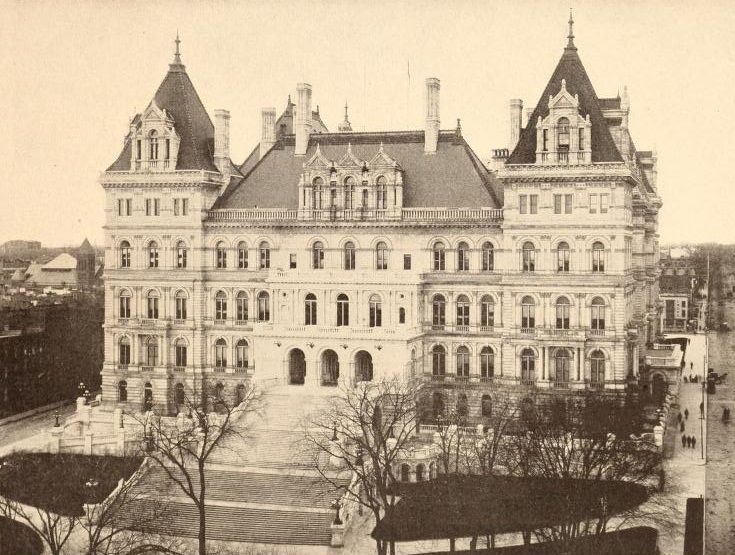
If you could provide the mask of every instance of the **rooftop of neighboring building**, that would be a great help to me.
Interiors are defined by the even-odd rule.
[[[687,275],[661,275],[659,285],[660,294],[672,294],[687,295],[691,292],[692,286],[692,278]]]

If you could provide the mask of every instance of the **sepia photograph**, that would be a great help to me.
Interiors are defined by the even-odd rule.
[[[734,555],[735,544],[735,361],[735,238],[731,124],[735,119],[735,4],[727,1],[641,0],[156,0],[0,0],[0,165],[8,171],[0,182],[0,555]]]

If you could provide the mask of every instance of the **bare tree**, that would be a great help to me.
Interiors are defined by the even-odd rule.
[[[148,412],[139,420],[145,432],[145,449],[147,456],[161,468],[176,487],[195,504],[198,512],[198,555],[206,555],[206,488],[207,462],[216,450],[227,450],[232,445],[246,440],[251,423],[249,418],[261,410],[262,395],[252,384],[239,389],[237,403],[229,403],[217,388],[205,385],[193,395],[185,395],[179,416],[175,418],[163,417]]]
[[[340,395],[327,409],[309,419],[305,426],[304,435],[306,448],[310,455],[314,469],[335,494],[342,495],[371,511],[376,523],[391,513],[396,504],[395,477],[396,468],[418,428],[417,404],[421,387],[420,382],[403,380],[397,377],[375,382],[364,382],[353,388],[340,388]],[[394,544],[376,539],[376,550],[379,555],[385,555],[389,550],[394,553]],[[357,487],[351,491],[345,484],[344,475],[349,474]]]
[[[61,555],[63,550],[79,523],[79,517],[59,514],[47,508],[28,506],[15,500],[0,496],[0,514],[8,518],[22,522],[31,528],[43,541],[52,555]]]

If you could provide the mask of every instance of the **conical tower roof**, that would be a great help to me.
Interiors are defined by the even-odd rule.
[[[598,97],[583,65],[573,40],[570,19],[570,32],[567,45],[525,128],[521,132],[518,143],[506,163],[511,164],[531,164],[536,162],[537,135],[536,126],[539,117],[544,118],[549,114],[548,99],[557,95],[561,89],[562,80],[566,80],[566,90],[573,95],[578,95],[580,113],[584,116],[589,114],[592,125],[591,134],[592,162],[621,162],[622,158],[609,130],[601,109]]]

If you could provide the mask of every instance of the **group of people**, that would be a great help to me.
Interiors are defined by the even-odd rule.
[[[692,374],[688,377],[685,375],[683,378],[684,383],[699,383],[700,379],[700,377],[701,376]]]
[[[693,436],[682,434],[681,439],[683,448],[695,448],[696,446],[696,441],[697,441],[695,436]]]
[[[688,408],[685,408],[683,415],[680,411],[677,417],[680,427],[682,447],[685,448],[695,448],[697,440],[695,436],[686,435],[683,433],[685,430],[685,423],[688,419],[689,413]],[[703,406],[700,404],[700,411],[703,411]]]

